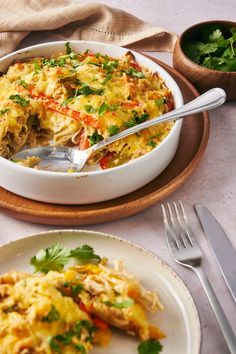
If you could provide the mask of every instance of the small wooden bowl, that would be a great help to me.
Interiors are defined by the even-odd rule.
[[[231,27],[236,28],[236,22],[217,20],[213,21],[208,21],[196,24],[189,28],[185,30],[177,41],[174,49],[173,58],[173,64],[174,68],[182,74],[193,83],[193,85],[197,88],[200,93],[204,92],[211,88],[216,87],[220,87],[226,91],[227,97],[227,101],[231,101],[236,100],[236,72],[226,72],[209,69],[205,67],[199,65],[187,57],[183,50],[184,45],[188,42],[194,40],[199,40],[200,34],[205,27],[213,24],[217,24],[221,26],[223,33],[228,33]]]

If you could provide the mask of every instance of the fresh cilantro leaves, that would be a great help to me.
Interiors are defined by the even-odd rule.
[[[79,96],[80,95],[89,96],[87,95],[94,94],[101,95],[103,93],[103,89],[93,89],[90,87],[86,85],[84,86],[80,87],[82,88],[77,89],[75,93],[75,97]]]
[[[151,139],[147,142],[148,147],[149,146],[155,148],[157,144]]]
[[[35,256],[31,258],[30,263],[30,264],[34,266],[36,272],[41,272],[46,273],[51,270],[58,271],[62,271],[64,267],[69,261],[70,253],[70,249],[66,247],[62,247],[60,244],[56,244],[48,248],[40,250]]]
[[[72,250],[70,256],[75,258],[79,260],[80,261],[92,262],[93,261],[99,262],[101,259],[101,257],[99,255],[95,254],[93,249],[91,246],[87,245],[83,245],[82,247],[77,247],[76,249]]]
[[[18,104],[23,107],[27,107],[30,101],[28,100],[27,100],[18,94],[14,94],[16,95],[11,95],[10,94],[9,99],[13,100],[16,104]]]
[[[162,351],[163,347],[161,343],[157,340],[150,339],[145,341],[144,341],[139,344],[138,349],[138,353],[141,354],[158,354]]]
[[[118,309],[127,308],[128,308],[134,305],[134,300],[130,298],[128,298],[128,299],[121,302],[119,302],[113,303],[109,301],[105,301],[104,303],[109,307],[113,307]]]
[[[22,86],[27,89],[28,89],[28,85],[25,80],[20,80],[20,78],[17,82],[17,84],[21,85]]]
[[[46,322],[51,323],[55,321],[58,321],[60,318],[60,313],[59,313],[54,305],[51,305],[51,308],[47,315],[43,316],[42,318],[42,322]]]
[[[117,125],[110,125],[109,127],[108,125],[108,130],[109,136],[112,136],[118,133],[120,129],[119,128]]]
[[[77,342],[80,338],[82,334],[82,330],[85,329],[88,331],[88,336],[84,340],[89,341],[93,340],[93,332],[95,331],[95,327],[92,325],[90,321],[84,320],[80,320],[82,321],[77,322],[74,327],[70,330],[61,334],[51,337],[49,343],[51,348],[53,352],[61,354],[64,352],[64,346],[66,346],[70,345],[77,351],[82,354],[86,354],[86,350],[84,346],[80,343]]]
[[[67,106],[68,103],[74,99],[74,97],[69,97],[64,101],[63,101],[61,105],[63,106]]]
[[[102,85],[104,85],[110,80],[114,77],[113,76],[112,74],[107,74],[105,79],[102,81]]]
[[[195,62],[200,65],[214,70],[225,71],[229,72],[236,71],[236,28],[230,28],[230,35],[225,35],[222,30],[220,26],[216,25],[212,25],[207,27],[202,31],[199,41],[192,41],[186,44],[183,49],[185,53],[189,58]]]
[[[41,70],[42,69],[38,62],[38,61],[35,60],[34,63],[34,70],[36,74],[40,74],[39,73]]]
[[[66,60],[66,58],[64,57],[60,57],[57,59],[55,58],[51,59],[43,58],[42,62],[43,66],[52,67],[57,67],[57,66],[61,67],[65,66]]]
[[[66,48],[66,54],[69,55],[73,52],[73,50],[71,46],[70,42],[66,42],[65,44]]]
[[[125,126],[129,128],[141,123],[145,122],[148,119],[149,115],[148,113],[143,113],[140,115],[138,115],[135,111],[133,118],[130,120],[126,122],[125,121]]]
[[[160,98],[155,100],[155,104],[156,106],[160,106],[161,104],[165,103],[165,99],[162,97]]]
[[[97,131],[95,131],[95,132],[88,136],[89,140],[91,145],[94,145],[100,141],[103,140],[103,136],[97,133]]]
[[[118,62],[119,64],[118,60],[110,60],[109,56],[106,55],[102,58],[104,58],[104,60],[102,64],[102,68],[108,72],[110,73],[113,72],[114,69],[118,67]]]
[[[34,256],[30,259],[30,264],[34,266],[36,272],[41,272],[46,273],[51,270],[59,272],[63,270],[64,266],[70,261],[70,258],[75,258],[79,261],[83,263],[94,262],[99,262],[101,259],[101,257],[95,254],[93,248],[88,245],[84,245],[73,250],[70,250],[69,248],[61,246],[60,244],[56,244],[49,247],[41,250]],[[71,292],[80,292],[79,285],[77,288],[73,288]]]
[[[65,282],[63,285],[64,288],[70,288],[73,295],[76,296],[83,290],[83,285],[79,283],[74,285],[69,282]],[[63,289],[62,292],[63,294]]]
[[[98,110],[91,105],[85,105],[85,107],[84,107],[86,112],[89,113],[96,113],[97,111]]]
[[[128,70],[124,70],[122,71],[128,75],[139,78],[145,78],[145,76],[142,71],[137,71],[135,68],[131,67],[133,68],[129,68]]]
[[[11,109],[8,108],[0,110],[0,116],[4,115],[4,114],[9,112],[10,110]]]
[[[100,106],[98,110],[98,115],[100,116],[107,111],[113,111],[117,110],[119,106],[115,104],[111,105],[109,105],[104,102],[100,105]]]

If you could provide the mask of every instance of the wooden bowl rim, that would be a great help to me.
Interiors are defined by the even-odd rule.
[[[211,69],[207,68],[196,63],[187,56],[184,52],[182,48],[182,44],[183,38],[187,33],[199,27],[199,28],[206,25],[213,24],[223,24],[231,26],[236,27],[236,22],[232,21],[224,20],[211,20],[202,22],[193,25],[184,30],[179,37],[178,41],[176,43],[174,51],[175,52],[177,44],[179,43],[179,49],[182,55],[186,58],[188,62],[199,70],[203,72],[212,73],[216,74],[216,73],[221,76],[226,75],[224,74],[236,76],[236,71],[223,71]]]

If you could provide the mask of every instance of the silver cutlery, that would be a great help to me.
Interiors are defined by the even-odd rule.
[[[214,254],[223,276],[230,291],[233,297],[236,303],[236,252],[233,247],[224,231],[220,225],[214,217],[206,207],[200,204],[197,204],[194,206],[206,236],[212,248]]]
[[[58,162],[66,172],[69,168],[73,168],[78,172],[83,168],[87,161],[93,153],[118,140],[160,123],[180,119],[187,116],[215,108],[224,103],[226,98],[225,91],[220,88],[213,88],[191,101],[181,107],[164,114],[162,116],[155,118],[134,126],[115,135],[111,136],[84,150],[79,150],[75,148],[71,148],[64,146],[47,146],[23,150],[11,156],[13,160],[23,159],[27,159],[27,157],[39,157],[40,161],[37,166],[43,170],[45,165],[47,170],[58,171]]]
[[[178,204],[174,202],[172,204],[162,205],[163,218],[167,242],[171,253],[175,261],[180,264],[193,270],[197,275],[203,287],[218,323],[221,329],[226,342],[231,354],[236,354],[236,337],[227,319],[216,295],[208,279],[201,266],[202,254],[201,250],[197,243],[195,236],[190,226],[182,204],[179,200]]]

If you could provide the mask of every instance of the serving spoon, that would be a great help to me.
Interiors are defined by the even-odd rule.
[[[53,171],[68,172],[70,169],[74,171],[79,172],[85,165],[90,156],[95,152],[112,143],[118,140],[145,129],[161,123],[180,119],[187,116],[209,110],[217,107],[224,103],[226,98],[226,94],[224,90],[220,88],[213,88],[179,108],[173,110],[158,117],[134,126],[99,142],[84,150],[63,146],[51,146],[32,148],[20,151],[12,156],[12,160],[24,160],[28,157],[37,157],[41,160],[37,166],[40,169]]]

